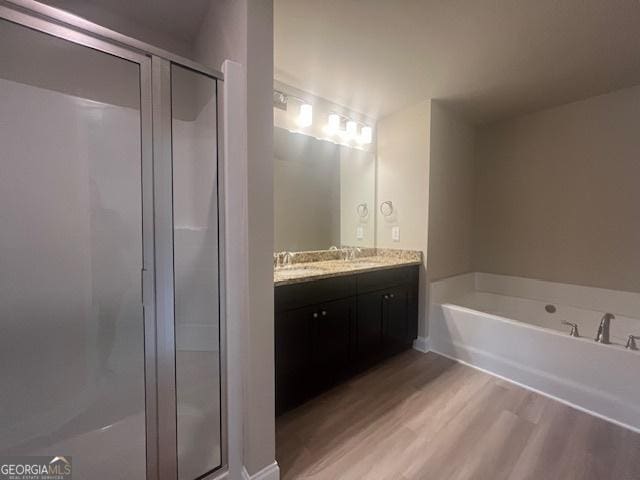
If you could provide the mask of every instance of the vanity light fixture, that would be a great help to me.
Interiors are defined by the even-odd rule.
[[[300,107],[298,122],[299,126],[304,127],[308,127],[312,125],[313,121],[313,108],[311,104],[302,104]]]
[[[356,138],[357,134],[357,122],[356,122],[352,120],[348,120],[346,124],[346,133],[348,137]]]
[[[338,132],[340,128],[341,119],[339,115],[335,113],[331,113],[328,117],[328,123],[327,128],[328,132],[333,134]]]
[[[372,128],[368,126],[363,126],[361,130],[361,134],[359,139],[362,144],[371,144],[372,140]]]

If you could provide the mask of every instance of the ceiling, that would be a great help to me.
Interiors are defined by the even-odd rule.
[[[481,124],[593,96],[640,83],[640,0],[274,0],[275,46],[275,72],[278,80],[376,118],[429,98],[438,99],[475,123]]]

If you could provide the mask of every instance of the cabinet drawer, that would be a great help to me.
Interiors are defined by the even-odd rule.
[[[337,277],[290,285],[279,286],[275,288],[275,311],[278,312],[303,307],[348,297],[356,295],[356,277],[352,275],[349,276]]]
[[[418,274],[419,266],[412,266],[374,271],[358,275],[357,284],[357,290],[358,294],[387,289],[395,286],[413,283],[418,281]]]

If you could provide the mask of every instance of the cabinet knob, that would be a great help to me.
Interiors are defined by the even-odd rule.
[[[316,312],[313,313],[313,318],[318,318],[318,313]]]
[[[326,316],[327,314],[327,312],[323,310],[322,313],[321,311],[322,316]]]
[[[384,299],[387,300],[389,299],[389,295],[384,295]]]
[[[390,298],[393,299],[394,298],[394,294],[390,294]]]

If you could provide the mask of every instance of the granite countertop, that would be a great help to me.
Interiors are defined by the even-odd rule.
[[[339,260],[339,252],[326,253],[328,251],[310,252],[301,252],[294,254],[292,264],[286,267],[274,268],[274,286],[287,285],[358,273],[422,264],[422,252],[416,251],[381,249],[368,249],[365,254],[353,260]]]

